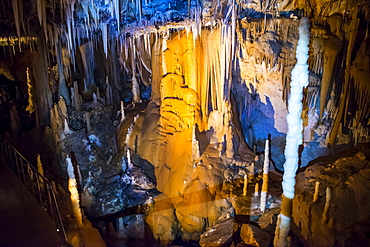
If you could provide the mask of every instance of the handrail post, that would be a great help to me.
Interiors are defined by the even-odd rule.
[[[55,222],[55,213],[52,206],[52,202],[50,192],[51,194],[50,188],[48,184],[45,184],[45,189],[47,200],[46,199],[47,203],[47,210],[48,210],[51,217]]]
[[[56,216],[55,221],[57,225],[58,229],[57,230],[59,235],[63,242],[63,245],[67,247],[71,246],[68,241],[66,235],[64,227],[59,210],[59,208],[56,200],[55,195],[54,193],[51,193],[52,199],[54,203],[52,203],[52,204],[54,208],[55,213],[56,211]],[[50,185],[51,191],[53,191],[53,189],[52,185]]]

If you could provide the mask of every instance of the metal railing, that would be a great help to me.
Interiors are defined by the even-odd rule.
[[[41,206],[50,216],[56,224],[56,230],[60,238],[62,247],[71,247],[67,240],[64,227],[60,215],[58,206],[52,185],[47,178],[42,175],[6,140],[0,137],[0,151],[5,161],[10,167],[16,175],[29,191],[36,199]]]

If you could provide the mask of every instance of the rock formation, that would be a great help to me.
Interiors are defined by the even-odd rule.
[[[41,152],[45,175],[52,177],[58,188],[68,189],[67,156],[71,159],[76,175],[75,197],[79,196],[83,211],[108,241],[129,241],[135,239],[168,244],[178,241],[198,241],[206,247],[208,239],[217,246],[225,242],[240,246],[244,244],[267,245],[260,237],[272,240],[281,200],[281,172],[290,173],[283,165],[287,158],[284,154],[287,135],[293,137],[288,131],[288,99],[298,95],[292,89],[293,69],[300,61],[295,57],[299,38],[299,22],[307,19],[310,25],[308,68],[308,87],[303,91],[302,110],[289,109],[302,119],[303,129],[293,133],[297,140],[293,151],[297,155],[289,177],[294,178],[296,168],[310,167],[298,176],[296,196],[293,200],[293,224],[289,237],[293,244],[300,241],[311,247],[321,243],[345,245],[357,239],[366,243],[367,216],[365,195],[366,159],[360,153],[351,158],[352,167],[343,160],[336,163],[341,168],[327,167],[319,174],[310,162],[320,156],[338,152],[346,145],[358,145],[369,141],[370,96],[369,77],[369,2],[364,0],[326,1],[322,0],[228,1],[203,0],[199,1],[141,1],[53,0],[47,1],[13,0],[0,3],[0,45],[4,47],[4,56],[0,56],[0,73],[11,81],[19,81],[22,86],[12,111],[0,111],[4,123],[11,119],[13,123],[1,128],[20,138],[45,142]],[[63,205],[62,217],[70,224],[71,207]],[[266,138],[270,143],[270,155],[265,154],[265,160],[271,159],[263,166]],[[345,199],[356,201],[352,211],[348,204],[339,207]],[[2,96],[0,107],[14,103]],[[83,234],[72,233],[75,246]],[[226,228],[221,242],[214,235]],[[353,220],[348,220],[343,208],[353,213]],[[58,202],[70,197],[60,191]],[[1,94],[7,87],[9,96],[13,87],[1,85]],[[339,231],[344,231],[352,237],[338,236]],[[312,170],[313,181],[305,181]],[[319,225],[324,214],[325,224]]]

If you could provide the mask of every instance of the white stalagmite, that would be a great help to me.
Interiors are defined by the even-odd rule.
[[[77,188],[77,182],[75,177],[73,165],[71,160],[72,159],[67,156],[66,160],[67,162],[67,170],[69,178],[68,183],[68,188],[71,194],[70,197],[72,205],[72,207],[75,219],[78,227],[81,228],[83,227],[82,218],[82,214],[80,206],[79,194]]]
[[[70,130],[66,117],[64,120],[64,134],[70,134]]]
[[[266,139],[265,150],[265,154],[263,172],[263,181],[261,193],[260,204],[260,209],[262,213],[265,211],[266,205],[266,201],[268,189],[268,181],[269,163],[269,141],[270,140]]]
[[[195,126],[193,126],[192,137],[192,162],[193,164],[197,161],[199,160],[200,156],[199,144],[197,139],[196,138],[195,130]]]
[[[128,165],[130,165],[132,161],[131,160],[131,156],[129,148],[127,148],[127,159]]]
[[[133,122],[128,129],[127,132],[125,142],[128,146],[130,139],[133,129]]]
[[[307,18],[303,17],[300,22],[299,27],[299,38],[296,53],[297,62],[291,74],[292,80],[290,84],[290,97],[288,103],[288,110],[287,119],[288,127],[285,151],[286,162],[284,164],[284,172],[282,185],[283,189],[283,198],[280,215],[280,221],[276,228],[275,234],[274,245],[276,247],[285,247],[287,244],[287,238],[290,228],[290,222],[292,207],[292,200],[294,196],[295,177],[298,166],[298,149],[303,137],[302,131],[303,129],[301,116],[302,108],[303,88],[308,85],[308,66],[307,61],[309,56],[308,53],[309,49],[308,47],[310,39],[309,22]]]
[[[318,181],[316,181],[315,188],[314,196],[313,198],[313,202],[314,202],[318,201],[319,197],[319,192],[320,182]]]
[[[98,102],[98,98],[96,94],[94,92],[93,95],[93,104],[97,104]]]

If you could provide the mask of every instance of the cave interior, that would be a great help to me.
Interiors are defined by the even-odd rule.
[[[370,3],[365,0],[88,0],[2,0],[0,7],[0,135],[17,148],[53,185],[68,242],[74,246],[370,246]]]

